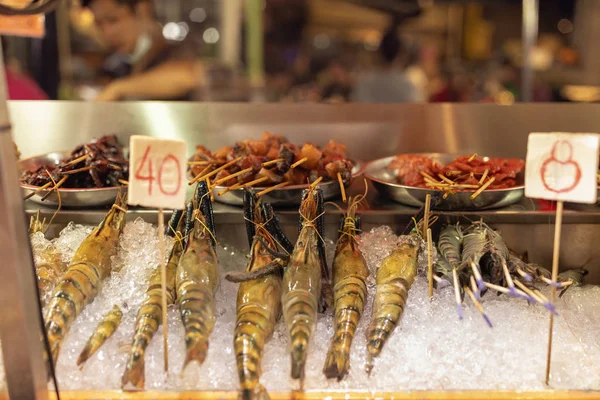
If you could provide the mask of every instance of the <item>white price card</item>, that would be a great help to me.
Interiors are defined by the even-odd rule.
[[[187,164],[186,151],[186,143],[180,140],[162,139],[145,136],[133,135],[130,139],[130,155],[128,197],[128,204],[157,208],[180,209],[184,208],[186,189],[186,180],[185,173]]]
[[[528,139],[525,184],[525,193],[527,197],[559,201],[565,201],[581,203],[595,203],[597,199],[597,175],[598,165],[599,135],[590,133],[531,133]]]

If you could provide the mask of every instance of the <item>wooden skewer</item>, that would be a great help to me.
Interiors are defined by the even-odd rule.
[[[158,220],[159,248],[159,263],[161,274],[161,310],[162,318],[163,332],[164,372],[168,371],[168,347],[167,343],[168,335],[167,310],[167,278],[165,260],[165,255],[166,251],[165,246],[163,209],[159,207]]]
[[[207,178],[206,177],[205,181],[209,195],[211,203],[212,202],[214,202],[214,195],[213,190],[214,186],[212,185],[211,184],[209,179]]]
[[[486,169],[483,174],[478,183],[480,185],[482,185],[486,178],[489,172],[489,169]]]
[[[427,186],[438,187],[444,188],[448,188],[452,186],[446,183],[436,182],[426,182]]]
[[[495,181],[495,177],[491,177],[488,181],[477,190],[474,194],[470,196],[470,199],[473,200]]]
[[[479,154],[475,153],[468,159],[468,162],[470,162],[474,160],[478,155]]]
[[[516,279],[515,284],[533,299],[541,304],[543,304],[545,301],[535,293],[524,285],[523,283],[517,280]]]
[[[284,158],[280,158],[272,160],[262,163],[263,168],[264,167],[269,166],[277,163],[284,160],[282,159]]]
[[[475,306],[482,315],[489,327],[493,327],[491,322],[487,316],[483,307],[471,290],[468,286],[465,285],[464,288],[465,292],[468,294]]]
[[[89,154],[85,154],[81,156],[73,160],[72,160],[65,164],[67,166],[73,165],[85,160],[86,159],[89,157]]]
[[[109,163],[108,166],[109,167],[117,171],[121,171],[122,169],[119,165],[111,163]]]
[[[488,282],[484,282],[484,285],[489,288],[505,294],[509,294],[510,293],[509,289],[506,288],[498,285],[492,284]]]
[[[509,287],[514,287],[515,284],[508,270],[505,260],[502,260],[501,264],[505,275],[506,281],[508,283]]]
[[[197,166],[210,165],[218,163],[217,161],[210,161],[204,160],[206,161],[189,161],[188,160],[187,165],[193,166]]]
[[[549,299],[541,292],[537,289],[535,289],[534,292],[537,295],[545,302],[549,302]]]
[[[429,298],[433,297],[433,275],[432,254],[432,238],[431,229],[428,228],[426,232],[427,232],[427,244],[428,252],[427,256],[428,266],[428,280]]]
[[[242,184],[241,183],[237,183],[233,185],[218,193],[218,195],[219,197],[231,191],[241,188]]]
[[[453,280],[454,284],[455,298],[457,309],[457,311],[459,315],[459,319],[463,320],[462,303],[460,294],[460,290],[458,276],[456,268],[453,268]]]
[[[129,184],[130,183],[126,180],[120,179],[118,179],[118,182],[125,186],[128,186]]]
[[[430,175],[423,171],[420,171],[420,173],[423,177],[427,178],[433,182],[438,182],[437,180]]]
[[[438,175],[442,180],[451,185],[455,185],[456,183],[442,174],[438,174]]]
[[[424,220],[422,236],[426,237],[427,233],[427,231],[429,228],[430,208],[431,202],[431,196],[432,195],[428,194],[426,196],[424,208],[424,213],[423,222]]]
[[[342,178],[341,174],[338,171],[337,176],[338,181],[340,188],[342,197],[342,201],[345,203],[347,202],[346,193],[345,194],[345,189]]]
[[[323,178],[321,175],[320,177],[310,184],[309,187],[312,188],[316,187],[323,179]]]
[[[469,282],[470,280],[471,288],[474,294],[476,294],[476,298],[480,296],[480,291],[478,287],[477,286],[475,279],[473,275],[470,275]]]
[[[292,182],[290,181],[285,181],[278,184],[268,188],[256,194],[259,197],[272,191],[279,188],[289,185]]]
[[[260,183],[267,181],[270,178],[266,176],[262,176],[264,177],[261,177],[252,181],[240,185],[241,188],[251,187]]]
[[[63,176],[60,181],[56,183],[56,185],[51,188],[41,199],[41,201],[43,201],[47,199],[54,190],[56,190],[61,187],[64,182],[70,177],[68,176]]]
[[[484,285],[489,288],[495,290],[504,294],[509,294],[511,293],[509,289],[498,285],[492,284],[488,282],[484,282]],[[518,289],[515,289],[515,292],[520,295],[524,297],[528,297],[526,293]]]
[[[300,165],[308,160],[308,158],[306,157],[304,157],[291,165],[290,168],[293,169]]]
[[[92,166],[87,166],[77,169],[71,170],[66,172],[62,172],[62,175],[72,175],[81,172],[88,171],[96,167]]]
[[[213,167],[209,166],[206,168],[191,181],[190,180],[189,185],[195,184],[194,183],[202,180],[207,179],[215,175],[222,170],[227,168],[236,163],[242,159],[242,157],[239,157],[225,164],[209,173],[205,175],[204,176],[204,172],[208,169]]]
[[[233,179],[240,175],[247,173],[252,171],[254,169],[251,167],[244,169],[237,172],[229,175],[213,182],[213,186],[217,186],[231,179]]]
[[[208,172],[212,167],[212,165],[208,165],[210,166],[205,167],[199,174],[195,176],[195,178],[191,180],[188,184],[191,185],[196,182],[200,180],[199,177],[201,177]]]
[[[27,200],[37,194],[46,189],[53,184],[53,182],[49,182],[38,188],[37,189],[26,196],[25,195],[24,200]]]
[[[552,272],[552,281],[556,283],[558,276],[560,247],[563,211],[563,200],[557,201],[553,249]],[[547,386],[549,384],[551,364],[551,362],[554,313],[550,314],[548,341],[546,371],[545,382]],[[553,284],[551,287],[551,304],[554,305],[556,298],[556,288]]]

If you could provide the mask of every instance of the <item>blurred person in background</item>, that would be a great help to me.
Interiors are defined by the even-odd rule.
[[[5,68],[4,69],[8,100],[48,100],[48,96],[46,94],[38,85],[34,80],[25,74],[17,63],[8,56],[8,43],[3,36],[1,40],[2,50],[2,54]]]
[[[409,80],[406,76],[402,68],[402,58],[405,50],[398,36],[397,29],[400,21],[396,20],[384,35],[381,41],[379,49],[380,61],[380,66],[370,71],[358,74],[352,97],[354,101],[364,103],[389,103],[418,102],[422,100],[422,96],[420,96],[416,87]]]
[[[82,5],[89,8],[93,13],[96,25],[104,42],[114,54],[106,61],[104,71],[112,80],[97,96],[97,101],[113,101],[126,99],[169,100],[189,100],[194,90],[202,83],[203,75],[202,64],[196,62],[193,56],[185,51],[182,46],[176,46],[166,42],[162,35],[161,27],[155,18],[151,0],[83,0]]]

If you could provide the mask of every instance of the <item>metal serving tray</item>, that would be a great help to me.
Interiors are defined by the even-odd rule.
[[[441,191],[437,190],[407,186],[396,183],[394,173],[387,168],[396,156],[392,156],[372,161],[366,165],[364,172],[365,176],[369,179],[380,193],[399,203],[416,207],[422,206],[426,199],[426,195],[440,195]],[[521,185],[507,189],[485,190],[473,200],[469,198],[475,191],[463,191],[448,195],[447,199],[440,199],[436,205],[431,207],[441,210],[479,210],[504,207],[519,202],[524,194],[523,173],[516,178]],[[436,161],[445,164],[450,162],[457,156],[452,154],[436,153],[423,153]]]
[[[300,206],[303,190],[309,186],[305,184],[303,185],[294,185],[276,189],[262,196],[263,200],[276,207],[289,206]],[[228,188],[226,186],[214,186],[212,190],[215,201],[234,206],[243,206],[243,189],[232,190],[220,196],[218,195]],[[338,181],[331,181],[319,184],[325,200],[331,200],[339,197],[341,193]],[[363,164],[359,161],[353,161],[354,165],[352,172],[353,180],[362,174]],[[269,188],[267,187],[255,187],[257,192]]]
[[[113,204],[119,191],[126,192],[127,188],[123,186],[118,187],[92,188],[87,189],[65,188],[58,189],[58,193],[54,191],[44,200],[41,199],[47,194],[48,190],[44,190],[34,195],[30,199],[31,201],[41,205],[52,206],[58,206],[60,197],[61,207],[72,208],[84,208],[105,206]],[[25,159],[19,161],[19,166],[21,171],[36,169],[43,165],[49,166],[58,164],[70,155],[70,152],[53,152],[50,153]],[[35,191],[40,187],[25,184],[21,184],[22,191],[24,197]]]

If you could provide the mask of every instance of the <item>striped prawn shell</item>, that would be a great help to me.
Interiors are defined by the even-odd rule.
[[[119,306],[115,305],[110,312],[106,314],[93,333],[87,342],[84,348],[80,354],[77,361],[77,366],[82,366],[115,332],[121,321],[123,314]]]
[[[259,382],[264,345],[271,337],[277,320],[281,312],[281,297],[282,279],[280,273],[273,273],[261,278],[240,283],[237,297],[237,317],[234,332],[234,348],[240,384],[240,398],[245,399],[268,398],[266,392]],[[247,272],[258,270],[273,261],[273,256],[264,250],[261,243],[255,238],[251,251],[251,258],[246,269]],[[265,242],[269,243],[269,239],[265,237]],[[276,250],[274,243],[272,248]]]
[[[461,262],[461,247],[463,240],[463,233],[454,225],[447,225],[440,233],[438,245],[440,252],[452,267],[458,266]]]
[[[410,242],[401,245],[392,251],[383,261],[377,272],[376,281],[376,294],[373,306],[373,313],[370,324],[367,330],[367,348],[369,361],[367,365],[367,373],[372,367],[372,360],[380,354],[386,342],[399,321],[406,305],[409,290],[417,273],[417,254],[420,247],[415,243]]]
[[[323,371],[327,377],[341,379],[349,372],[350,362],[350,352],[351,344],[363,311],[367,295],[366,280],[369,274],[365,260],[351,234],[355,232],[346,232],[349,234],[341,234],[337,244],[333,264],[333,274],[335,310],[334,326],[335,330],[327,355]]]
[[[183,369],[192,361],[202,364],[206,357],[208,350],[208,339],[214,327],[216,316],[214,294],[218,286],[219,281],[218,274],[217,259],[211,236],[206,229],[206,223],[202,223],[196,218],[185,249],[177,267],[176,282],[177,303],[185,330],[186,356]]]
[[[318,245],[319,238],[313,226],[304,225],[284,273],[283,282],[282,301],[283,315],[290,338],[291,366],[291,375],[293,379],[303,380],[306,358],[308,353],[309,341],[315,326],[318,310],[319,299],[321,292],[322,279]]]
[[[118,241],[125,223],[125,213],[118,208],[113,207],[109,212],[104,220],[82,243],[75,253],[67,270],[54,289],[47,309],[46,326],[52,359],[56,363],[61,345],[75,319],[86,305],[94,299],[98,292],[102,281],[110,274],[112,265],[112,257],[116,254]]]
[[[140,389],[144,387],[145,379],[145,351],[155,333],[162,322],[162,284],[161,269],[160,264],[151,274],[145,297],[137,314],[133,339],[127,362],[125,371],[122,378],[122,387],[129,383]],[[180,241],[176,241],[174,245],[165,268],[166,270],[166,286],[167,304],[174,304],[176,295],[175,290],[175,277],[177,266],[183,250],[182,245]]]

